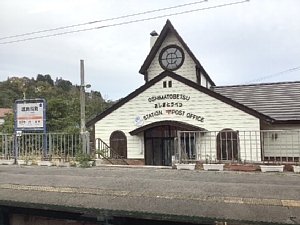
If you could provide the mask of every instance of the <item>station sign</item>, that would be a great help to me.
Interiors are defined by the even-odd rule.
[[[43,102],[35,103],[27,103],[23,103],[17,104],[16,123],[17,128],[43,128],[44,126],[44,121]]]

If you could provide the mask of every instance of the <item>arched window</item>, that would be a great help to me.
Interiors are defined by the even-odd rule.
[[[237,160],[239,159],[238,148],[238,136],[237,132],[227,128],[228,129],[224,129],[218,133],[217,138],[217,159],[220,160]]]
[[[127,158],[127,139],[125,134],[121,131],[115,131],[111,134],[110,139],[110,147],[119,155],[125,159]],[[111,155],[113,158],[113,154],[111,151]]]

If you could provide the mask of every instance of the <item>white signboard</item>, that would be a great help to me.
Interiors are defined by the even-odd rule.
[[[20,103],[22,104],[17,104],[17,128],[43,128],[43,103]]]

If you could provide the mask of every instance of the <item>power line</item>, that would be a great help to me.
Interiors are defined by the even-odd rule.
[[[0,44],[7,44],[26,41],[37,39],[45,38],[54,36],[63,35],[71,33],[76,33],[90,30],[99,29],[116,26],[125,25],[133,23],[142,22],[144,21],[157,19],[165,17],[180,15],[193,12],[206,10],[211,9],[219,8],[228,6],[235,5],[247,2],[249,2],[249,0],[245,0],[243,1],[242,1],[230,3],[219,5],[204,8],[189,10],[176,13],[167,14],[159,16],[151,17],[143,19],[134,20],[107,25],[99,27],[96,27],[78,30],[59,33],[46,35],[35,37],[17,40],[12,41],[2,42]]]
[[[242,84],[247,84],[259,82],[262,80],[268,79],[271,78],[285,74],[293,72],[300,70],[300,66],[298,67],[293,68],[283,71],[273,74],[261,77],[244,83]]]
[[[163,11],[171,9],[179,8],[183,7],[197,4],[209,1],[207,0],[202,0],[204,1],[199,1],[175,6],[158,9],[147,11],[139,13],[132,14],[120,16],[112,18],[94,21],[88,22],[72,25],[55,28],[32,32],[21,34],[4,37],[0,38],[0,40],[4,40],[5,39],[18,37],[35,34],[46,32],[59,30],[62,29],[71,28],[80,26],[93,24],[95,23],[104,22],[131,17],[147,14],[153,13],[156,12]]]

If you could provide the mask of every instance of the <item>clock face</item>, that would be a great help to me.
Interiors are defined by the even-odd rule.
[[[184,59],[184,54],[183,50],[179,47],[175,45],[171,45],[162,49],[162,50],[159,57],[159,62],[161,67],[166,70],[170,70],[173,71],[181,67],[183,63]]]

